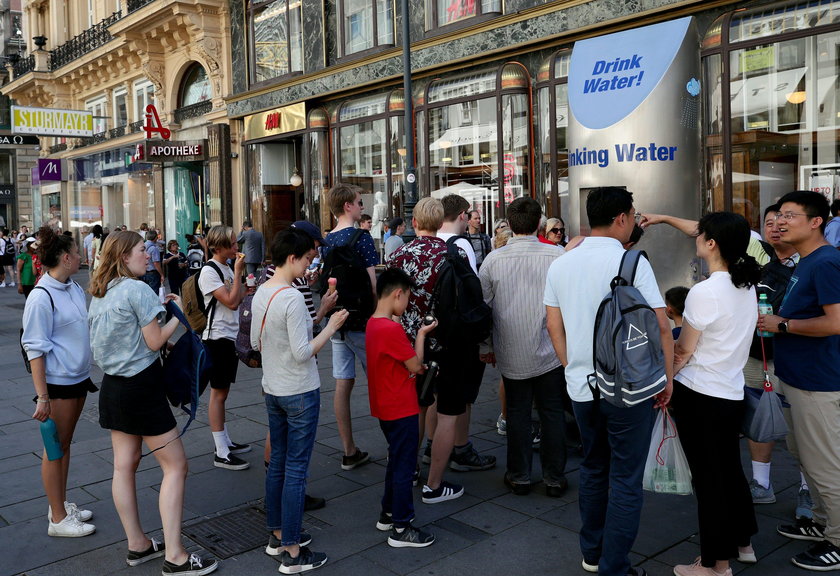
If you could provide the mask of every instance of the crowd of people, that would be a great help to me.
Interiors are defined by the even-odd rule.
[[[772,444],[751,443],[752,480],[748,482],[739,460],[745,386],[760,386],[763,377],[755,362],[756,329],[774,334],[770,368],[789,405],[787,446],[803,470],[794,521],[776,528],[781,535],[814,543],[791,560],[799,568],[820,571],[840,569],[840,413],[840,256],[828,240],[831,205],[817,192],[791,192],[765,211],[764,242],[755,237],[742,215],[714,212],[697,221],[635,211],[631,192],[613,187],[592,189],[585,202],[591,236],[569,239],[562,219],[545,217],[537,200],[518,197],[506,207],[506,219],[493,222],[493,238],[482,231],[481,214],[459,195],[421,199],[411,214],[412,239],[401,238],[407,223],[398,217],[387,225],[383,266],[365,216],[361,188],[338,184],[326,196],[336,223],[326,236],[312,223],[299,220],[270,241],[268,267],[263,236],[246,220],[240,233],[220,224],[188,239],[200,262],[196,267],[174,239],[164,245],[158,230],[108,232],[95,225],[79,248],[72,237],[43,226],[32,238],[25,229],[15,277],[27,297],[21,341],[31,364],[37,421],[54,420],[63,454],[42,460],[42,479],[49,504],[48,535],[77,538],[95,532],[91,513],[66,500],[72,437],[88,393],[98,390],[89,375],[92,360],[104,371],[99,398],[100,425],[110,432],[114,456],[112,496],[129,545],[126,560],[130,567],[163,556],[162,573],[196,576],[215,571],[218,561],[186,552],[180,537],[187,461],[164,388],[159,354],[178,328],[178,319],[166,319],[164,303],[182,307],[180,288],[192,272],[208,318],[201,336],[213,363],[208,408],[216,468],[244,471],[250,464],[237,456],[253,448],[232,440],[225,421],[225,403],[238,371],[239,308],[250,294],[250,346],[262,354],[262,385],[269,425],[265,449],[266,554],[280,557],[279,572],[296,573],[324,566],[328,556],[309,547],[313,537],[302,529],[303,512],[326,505],[305,489],[321,408],[317,354],[330,342],[335,383],[333,406],[342,449],[340,467],[347,472],[370,463],[370,454],[355,443],[350,409],[358,360],[368,379],[370,414],[378,420],[389,450],[376,526],[394,548],[430,546],[436,536],[416,526],[413,486],[421,485],[420,500],[429,506],[464,496],[465,488],[446,474],[494,469],[496,458],[479,452],[470,440],[470,419],[487,363],[501,373],[499,432],[507,437],[504,483],[514,495],[526,496],[542,482],[545,495],[556,499],[567,493],[567,423],[575,421],[583,455],[579,479],[581,568],[606,576],[644,575],[628,556],[638,533],[643,501],[642,480],[656,409],[671,409],[688,462],[698,506],[700,557],[674,568],[676,576],[732,576],[731,562],[756,563],[754,505],[776,501],[769,478]],[[631,282],[652,313],[654,332],[642,335],[656,350],[662,376],[657,389],[625,406],[611,401],[592,383],[598,310],[628,252],[648,226],[671,225],[693,238],[706,278],[692,287],[660,287],[648,259],[640,257]],[[447,316],[440,290],[455,269],[472,278],[493,321],[487,338],[453,338],[441,329]],[[164,471],[159,500],[163,542],[147,536],[140,523],[134,479],[144,443]],[[771,314],[758,314],[757,290],[782,291]],[[82,288],[71,279],[85,260],[91,269],[89,311]],[[535,477],[532,462],[538,446],[542,478]]]

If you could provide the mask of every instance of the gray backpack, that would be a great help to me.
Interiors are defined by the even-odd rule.
[[[626,251],[622,258],[618,275],[611,281],[611,291],[599,306],[595,321],[593,355],[595,372],[588,376],[588,383],[596,402],[600,394],[608,402],[620,407],[631,407],[647,400],[664,390],[667,381],[657,316],[633,283],[640,258],[647,255],[639,251]]]

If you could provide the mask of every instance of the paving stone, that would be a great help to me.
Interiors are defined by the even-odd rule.
[[[24,413],[23,411],[11,406],[0,406],[0,426],[31,420],[31,414]]]
[[[490,502],[484,502],[452,515],[452,518],[491,534],[498,534],[528,520],[528,516]]]
[[[360,553],[359,557],[368,559],[387,570],[390,570],[398,574],[406,574],[435,563],[441,558],[447,557],[473,544],[474,542],[456,533],[448,531],[437,525],[419,525],[415,523],[416,527],[435,535],[435,541],[431,546],[423,548],[405,548],[399,549],[390,547],[387,543],[389,532],[380,532],[381,543]]]
[[[370,560],[361,556],[338,558],[328,554],[328,561],[323,567],[318,569],[318,574],[322,576],[393,576],[397,573]],[[323,550],[316,548],[317,552]]]

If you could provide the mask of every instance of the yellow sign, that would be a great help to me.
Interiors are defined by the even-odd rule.
[[[775,65],[775,51],[773,45],[765,47],[759,47],[752,49],[746,50],[741,53],[741,72],[744,73],[759,71],[769,69]]]
[[[305,129],[306,125],[305,103],[300,103],[248,116],[244,118],[245,125],[244,140],[248,141]]]
[[[57,136],[69,136],[88,137],[93,135],[93,114],[89,111],[66,110],[12,106],[12,132],[18,134],[31,134]]]

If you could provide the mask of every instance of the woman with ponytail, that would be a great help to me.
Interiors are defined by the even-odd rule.
[[[755,289],[760,277],[760,268],[754,258],[746,254],[750,238],[750,227],[742,216],[727,211],[705,215],[698,223],[696,240],[697,256],[705,261],[710,272],[709,278],[693,287],[686,298],[682,332],[675,348],[674,391],[672,399],[677,427],[691,471],[698,507],[701,555],[693,564],[675,566],[676,576],[732,576],[729,560],[736,557],[742,562],[756,562],[756,557],[751,545],[751,537],[758,531],[750,491],[740,463],[739,433],[744,412],[744,381],[743,374],[758,316]]]
[[[30,362],[32,378],[36,395],[36,406],[33,418],[41,422],[51,419],[55,424],[61,449],[61,456],[51,461],[44,453],[41,464],[41,475],[49,504],[48,523],[48,535],[55,537],[82,537],[93,533],[96,527],[88,522],[93,514],[66,501],[66,496],[72,438],[88,393],[97,390],[90,378],[91,353],[84,290],[70,278],[78,272],[81,259],[77,245],[71,237],[58,234],[48,227],[40,229],[38,247],[39,257],[46,271],[36,289],[32,289],[24,307],[22,344]]]

